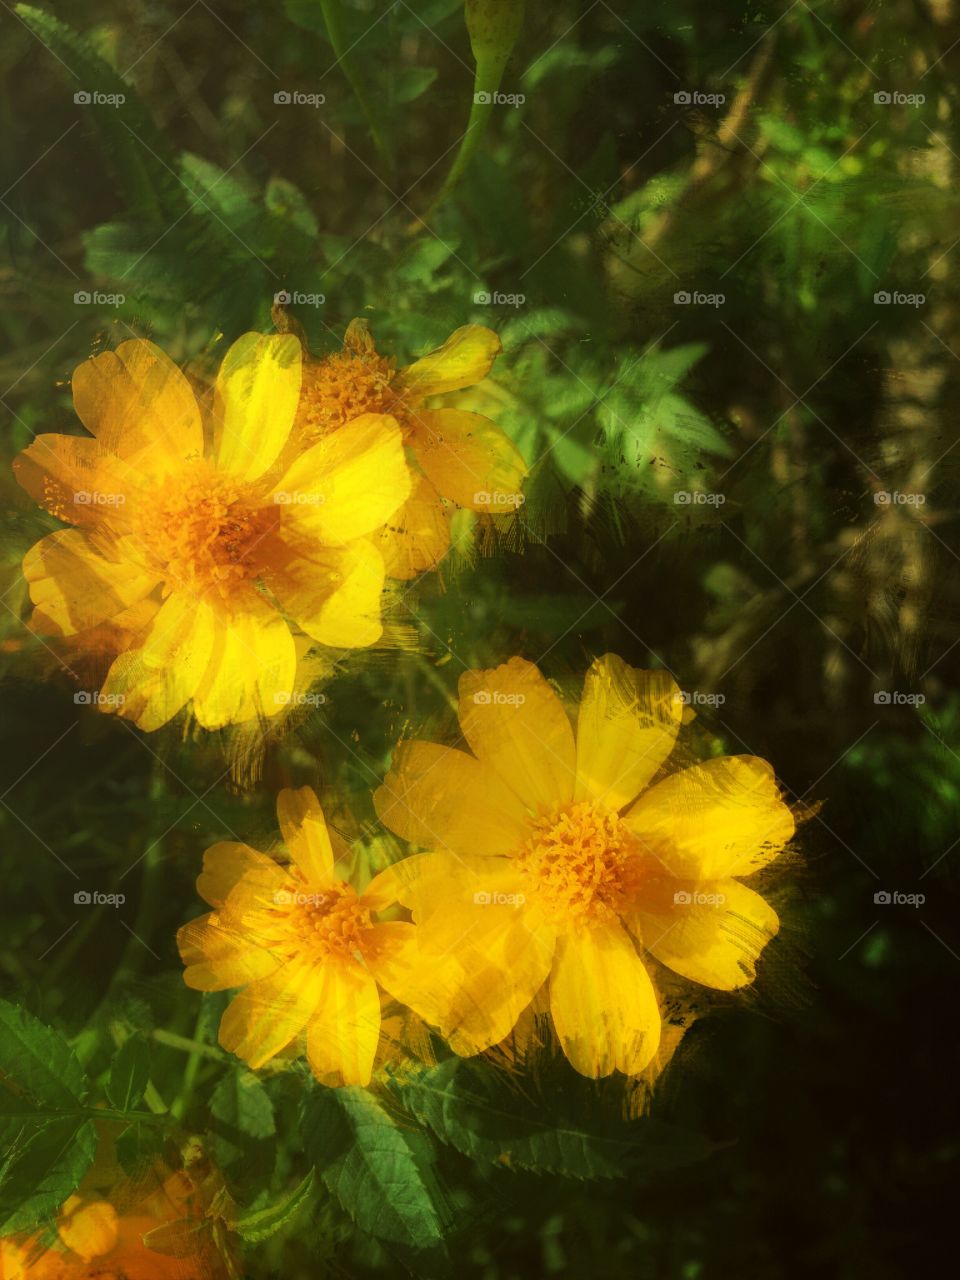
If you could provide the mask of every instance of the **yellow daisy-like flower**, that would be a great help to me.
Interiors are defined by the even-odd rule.
[[[457,1053],[471,1055],[503,1040],[545,983],[556,1036],[575,1069],[589,1077],[641,1072],[657,1054],[661,1028],[659,1002],[643,953],[694,982],[729,991],[753,981],[759,952],[779,928],[778,916],[761,896],[740,881],[775,859],[793,835],[794,822],[766,761],[744,756],[709,759],[647,786],[674,749],[683,707],[680,691],[667,673],[636,670],[609,654],[594,663],[586,677],[575,734],[562,703],[535,666],[517,657],[493,670],[465,672],[460,681],[459,720],[472,753],[420,741],[402,743],[375,803],[382,821],[401,837],[432,850],[407,858],[383,873],[380,888],[411,909],[418,931],[419,962],[395,994],[441,1030]],[[427,988],[420,977],[432,960],[433,981]]]
[[[98,704],[152,731],[165,723],[190,701],[198,722],[208,729],[281,712],[293,689],[297,662],[292,626],[314,640],[337,649],[371,645],[381,636],[380,600],[384,579],[383,557],[372,537],[406,500],[412,487],[399,426],[389,415],[360,415],[335,435],[293,455],[286,451],[301,388],[301,351],[296,338],[249,333],[230,346],[219,371],[207,431],[189,380],[153,343],[135,339],[79,365],[72,380],[75,409],[92,437],[40,435],[13,463],[19,482],[49,512],[75,527],[42,538],[25,556],[23,569],[35,608],[32,625],[42,633],[70,637],[112,624],[117,635],[131,638],[110,667]]]
[[[378,354],[366,321],[354,319],[346,331],[343,351],[318,360],[306,359],[297,425],[307,439],[321,439],[353,422],[360,415],[382,413],[397,419],[418,474],[412,494],[379,536],[389,575],[406,580],[435,566],[450,547],[449,512],[443,500],[482,513],[513,512],[524,499],[520,491],[527,469],[521,454],[502,430],[485,415],[455,408],[428,408],[427,399],[471,387],[486,377],[502,347],[497,334],[482,325],[459,327],[440,348],[397,372],[392,361]]]
[[[279,792],[278,821],[291,861],[284,864],[241,843],[220,843],[207,849],[197,891],[215,910],[181,928],[177,936],[188,986],[205,991],[242,987],[221,1018],[219,1043],[254,1068],[262,1066],[306,1032],[306,1055],[315,1076],[324,1084],[368,1084],[380,1035],[381,1009],[378,984],[391,987],[416,930],[409,922],[376,922],[373,915],[392,901],[380,891],[379,876],[360,894],[338,874],[337,864],[348,853],[339,838],[328,831],[320,805],[310,788]]]

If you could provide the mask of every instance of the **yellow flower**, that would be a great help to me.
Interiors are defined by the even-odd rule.
[[[411,487],[399,426],[389,415],[361,415],[336,435],[281,461],[294,420],[301,384],[301,346],[291,335],[266,337],[250,332],[230,347],[219,371],[207,433],[190,382],[153,343],[135,339],[81,364],[73,375],[75,410],[92,437],[40,435],[14,462],[17,479],[49,512],[75,527],[46,536],[27,553],[23,567],[35,608],[32,625],[45,634],[70,637],[109,625],[130,642],[110,666],[98,705],[152,730],[164,724],[191,700],[196,719],[207,729],[279,713],[289,699],[297,670],[293,625],[318,643],[337,648],[367,646],[379,639],[384,562],[372,536],[407,498]]]
[[[159,1164],[137,1183],[124,1181],[112,1188],[110,1200],[91,1194],[75,1194],[63,1205],[57,1223],[57,1242],[52,1246],[43,1234],[0,1241],[0,1280],[89,1280],[122,1276],[127,1280],[227,1280],[238,1275],[235,1248],[222,1223],[211,1216],[204,1189],[184,1168],[173,1173]],[[147,1193],[145,1187],[151,1183],[155,1186]]]
[[[336,864],[347,854],[341,840],[329,832],[315,794],[307,788],[279,792],[278,821],[291,861],[284,864],[243,844],[221,843],[207,849],[197,889],[214,911],[182,927],[177,936],[188,986],[206,991],[243,987],[224,1013],[219,1032],[220,1044],[254,1068],[262,1066],[306,1032],[306,1055],[315,1076],[324,1084],[368,1084],[380,1035],[381,1008],[377,982],[391,985],[415,930],[406,922],[376,922],[372,914],[389,905],[376,877],[362,894],[340,877]]]
[[[393,362],[378,354],[365,320],[354,319],[346,331],[343,351],[319,360],[306,360],[297,424],[307,440],[323,438],[364,414],[385,413],[397,419],[419,475],[409,499],[390,521],[380,537],[389,575],[406,580],[436,565],[450,547],[449,514],[443,499],[480,513],[514,512],[523,499],[520,490],[527,469],[521,454],[500,428],[484,415],[455,408],[428,408],[428,398],[468,388],[484,379],[502,348],[498,336],[485,326],[469,325],[457,329],[440,348],[396,372]]]
[[[774,859],[794,833],[793,815],[781,799],[770,765],[754,757],[720,757],[687,767],[647,786],[674,749],[683,708],[679,689],[666,673],[635,670],[613,655],[597,659],[586,676],[575,733],[560,700],[535,666],[517,657],[494,670],[465,672],[460,680],[459,720],[471,753],[421,741],[402,743],[375,803],[382,821],[401,837],[432,850],[405,859],[383,873],[380,888],[413,911],[420,959],[394,993],[442,1031],[457,1053],[471,1055],[503,1040],[545,983],[556,1034],[573,1067],[586,1076],[641,1072],[656,1056],[662,1026],[658,998],[643,956],[648,955],[687,979],[724,991],[752,982],[759,953],[778,928],[778,917],[764,899],[736,877],[751,875]],[[427,989],[419,976],[432,960],[433,982]]]

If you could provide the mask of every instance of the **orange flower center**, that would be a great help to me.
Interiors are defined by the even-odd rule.
[[[299,424],[309,437],[319,437],[346,424],[365,413],[395,412],[397,402],[391,390],[393,370],[389,361],[373,352],[359,353],[345,350],[315,362],[305,362],[299,410]]]
[[[615,918],[636,894],[641,866],[636,842],[615,812],[589,801],[570,804],[557,812],[534,821],[532,835],[518,851],[517,857],[530,889],[530,901],[538,903],[553,919],[568,922],[571,918]]]
[[[279,509],[255,498],[250,487],[216,471],[209,462],[203,461],[182,472],[164,478],[140,503],[131,533],[145,548],[153,567],[162,575],[169,590],[180,586],[198,597],[227,600],[241,586],[257,576],[259,560],[255,553],[258,544],[279,522]]]
[[[329,959],[361,959],[373,927],[369,912],[352,886],[344,882],[334,882],[320,890],[310,887],[298,876],[290,890],[276,895],[281,909],[286,912],[285,929],[294,941],[300,954],[318,962]]]

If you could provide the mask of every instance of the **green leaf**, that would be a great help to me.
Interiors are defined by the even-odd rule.
[[[431,1166],[432,1152],[422,1136],[400,1128],[371,1093],[356,1087],[314,1091],[304,1102],[302,1129],[305,1150],[326,1186],[362,1231],[379,1238],[417,1249],[430,1249],[443,1239],[445,1214],[442,1210],[440,1192]]]
[[[394,104],[405,104],[413,101],[424,93],[433,83],[437,79],[438,71],[434,68],[406,67],[399,70],[393,79],[391,95]]]
[[[461,1060],[452,1060],[424,1070],[417,1079],[406,1078],[395,1086],[402,1105],[420,1122],[429,1126],[439,1139],[474,1160],[582,1180],[622,1177],[628,1173],[650,1172],[679,1166],[707,1156],[713,1147],[701,1137],[649,1119],[624,1121],[620,1112],[605,1112],[575,1096],[563,1107],[559,1086],[541,1112],[508,1084],[505,1079]]]
[[[14,1104],[26,1103],[42,1110],[75,1110],[87,1095],[88,1083],[76,1056],[60,1033],[47,1026],[25,1010],[0,999],[0,1080],[3,1086],[0,1095],[6,1093]]]
[[[8,1152],[0,1171],[0,1234],[4,1235],[29,1229],[52,1216],[76,1189],[93,1160],[97,1144],[96,1130],[91,1119],[78,1125],[76,1120],[58,1119],[27,1132],[4,1134],[4,1145]]]
[[[315,1172],[312,1168],[303,1180],[290,1193],[266,1208],[248,1212],[241,1215],[229,1225],[245,1240],[252,1243],[258,1243],[267,1239],[283,1227],[289,1224],[313,1195],[315,1184]]]
[[[318,235],[318,224],[305,196],[293,183],[275,176],[268,183],[265,194],[265,205],[271,215],[282,220],[311,239]]]
[[[173,171],[173,161],[165,141],[131,87],[91,46],[86,39],[46,12],[25,4],[18,4],[15,11],[67,71],[71,93],[100,94],[124,99],[118,105],[90,103],[78,105],[99,131],[109,163],[113,166],[132,205],[158,222],[180,215],[186,205]]]
[[[273,1108],[271,1101],[259,1079],[252,1072],[231,1070],[218,1084],[211,1098],[211,1110],[215,1121],[214,1130],[216,1152],[219,1164],[228,1163],[240,1155],[246,1139],[260,1140],[272,1136],[275,1131]]]
[[[132,1034],[120,1048],[112,1061],[106,1088],[107,1095],[112,1105],[118,1110],[129,1111],[135,1108],[142,1099],[150,1075],[150,1055],[148,1047],[144,1040]]]
[[[118,1159],[124,1170],[130,1174],[135,1174],[158,1153],[162,1132],[156,1125],[135,1120],[123,1130],[116,1139],[116,1150]]]

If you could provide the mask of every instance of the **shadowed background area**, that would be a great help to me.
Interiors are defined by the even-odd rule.
[[[250,1276],[456,1274],[487,1280],[590,1274],[598,1280],[821,1277],[880,1280],[935,1273],[953,1208],[957,1047],[949,1028],[960,972],[957,884],[960,783],[958,484],[960,318],[956,298],[960,14],[954,0],[855,4],[658,0],[530,5],[494,102],[473,115],[474,64],[461,4],[448,0],[98,3],[68,10],[2,6],[0,397],[6,462],[41,431],[78,432],[68,380],[79,361],[130,336],[148,336],[199,375],[247,328],[296,327],[317,354],[337,350],[351,317],[367,317],[380,349],[407,363],[466,322],[491,325],[505,346],[490,379],[461,402],[500,422],[532,466],[522,512],[487,523],[432,575],[392,593],[387,618],[402,647],[353,656],[323,701],[250,758],[229,735],[144,734],[83,704],[87,685],[22,625],[29,608],[19,563],[30,544],[54,527],[3,470],[2,608],[3,991],[67,1034],[92,1070],[117,1024],[154,1036],[153,1084],[181,1101],[186,1129],[207,1135],[246,1203],[300,1171],[301,1138],[283,1080],[270,1082],[279,1137],[224,1131],[212,1100],[223,1064],[183,1047],[214,1042],[219,1005],[184,989],[173,934],[200,907],[193,888],[201,849],[232,831],[267,849],[277,787],[309,782],[332,790],[353,813],[360,862],[383,856],[370,797],[402,732],[440,739],[460,672],[522,653],[572,692],[595,654],[672,670],[717,751],[764,756],[807,819],[780,887],[783,934],[765,955],[756,989],[693,1026],[661,1083],[653,1114],[717,1145],[677,1168],[534,1172],[471,1160],[449,1141],[431,1154],[448,1203],[447,1261],[365,1235],[327,1190],[290,1228],[249,1252]],[[504,1093],[543,1116],[554,1095],[578,1118],[616,1095],[553,1064],[533,1083],[504,1078]],[[74,901],[93,887],[126,897],[120,908]],[[459,183],[444,182],[465,146],[473,150]]]

